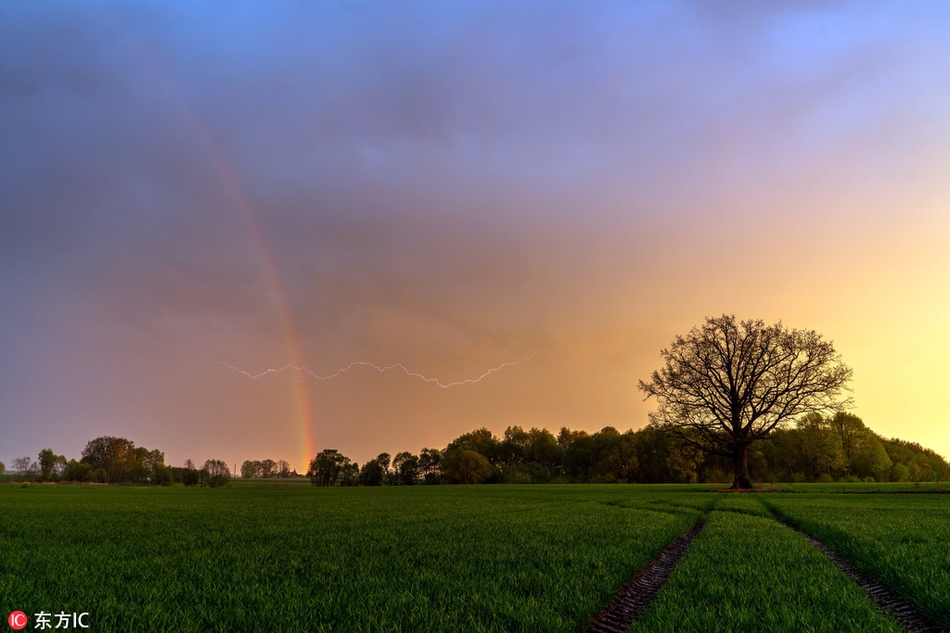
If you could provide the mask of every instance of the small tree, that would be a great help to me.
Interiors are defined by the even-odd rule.
[[[342,466],[340,477],[340,486],[355,486],[359,484],[359,477],[360,469],[358,463],[348,461]]]
[[[491,477],[492,473],[491,465],[485,456],[472,450],[461,448],[452,448],[445,451],[441,464],[442,475],[451,483],[470,484],[482,483]]]
[[[383,478],[383,470],[379,463],[376,459],[371,459],[364,463],[362,467],[359,471],[358,479],[360,484],[366,486],[378,486],[382,484]]]
[[[39,471],[39,477],[41,481],[53,481],[54,479],[57,461],[57,457],[51,449],[47,448],[40,451],[38,455]]]
[[[767,326],[761,320],[737,322],[733,315],[708,319],[702,327],[694,328],[684,337],[678,336],[670,347],[661,351],[666,366],[652,373],[650,382],[639,381],[639,389],[659,402],[657,410],[650,414],[651,425],[672,432],[708,452],[731,458],[734,469],[734,489],[751,488],[748,466],[748,446],[796,417],[809,413],[842,410],[850,401],[840,396],[852,374],[832,345],[814,331],[784,329],[781,322]]]
[[[390,468],[391,460],[390,454],[385,452],[379,454],[376,459],[377,462],[382,471],[384,482],[389,485],[394,485],[395,483],[393,474]]]
[[[345,468],[349,475],[351,471],[350,466],[351,460],[343,455],[337,449],[324,449],[313,458],[310,463],[307,475],[313,484],[319,486],[332,486],[336,485],[342,474]]]
[[[277,473],[275,472],[276,466],[276,462],[271,459],[265,459],[260,462],[260,476],[264,478],[271,478],[275,477]]]
[[[419,458],[411,453],[407,451],[397,454],[393,459],[393,468],[398,477],[398,482],[402,485],[410,485],[415,484],[420,472]]]
[[[211,487],[218,487],[228,485],[231,475],[230,470],[224,461],[211,459],[206,461],[204,466],[201,472],[204,483]]]
[[[423,448],[420,453],[419,458],[419,466],[424,476],[428,478],[429,475],[434,475],[437,473],[441,459],[442,453],[437,449]]]
[[[31,463],[31,459],[27,456],[19,457],[13,460],[13,465],[17,475],[18,480],[22,481],[29,471]]]

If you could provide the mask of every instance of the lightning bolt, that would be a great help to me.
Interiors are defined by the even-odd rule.
[[[243,375],[250,379],[257,379],[269,375],[277,375],[290,370],[306,374],[318,380],[325,381],[330,380],[357,368],[370,368],[382,373],[393,370],[401,370],[406,376],[420,379],[444,389],[467,384],[477,383],[491,374],[505,368],[522,364],[534,358],[533,355],[514,362],[507,362],[489,369],[477,377],[444,383],[437,378],[429,377],[417,372],[412,371],[400,363],[382,366],[366,361],[354,361],[331,374],[323,376],[317,374],[306,367],[288,364],[278,368],[271,368],[255,374],[243,370],[238,367],[222,362],[222,365]]]

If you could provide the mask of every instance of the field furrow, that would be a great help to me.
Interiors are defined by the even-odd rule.
[[[865,593],[799,535],[778,523],[756,498],[749,496],[729,496],[721,500],[709,517],[704,528],[674,571],[652,607],[632,630],[689,632],[728,631],[902,631],[900,625],[890,617],[878,611]]]
[[[768,506],[798,528],[831,547],[864,574],[887,587],[944,630],[950,630],[950,535],[950,496],[929,494],[923,495],[831,495],[798,494],[767,497]]]
[[[590,633],[620,633],[629,629],[632,624],[643,615],[652,603],[679,561],[686,552],[690,544],[702,529],[707,515],[704,515],[690,530],[671,543],[658,555],[640,570],[634,577],[630,579],[607,606],[592,616],[590,624],[586,630]]]

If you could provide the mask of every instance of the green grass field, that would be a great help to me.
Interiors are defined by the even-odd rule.
[[[95,630],[573,631],[604,605],[631,575],[708,510],[713,513],[638,630],[895,630],[852,583],[794,532],[771,519],[773,509],[858,560],[936,618],[946,618],[950,565],[946,546],[950,496],[811,493],[724,495],[702,486],[585,485],[571,486],[455,486],[317,489],[309,486],[242,486],[222,489],[144,488],[94,486],[0,485],[0,609],[39,612],[87,612]],[[890,521],[886,530],[865,530],[874,520]],[[847,550],[849,541],[866,546]]]
[[[769,508],[833,548],[864,572],[887,585],[932,619],[950,624],[950,495],[837,495],[804,494],[767,497],[766,502]]]

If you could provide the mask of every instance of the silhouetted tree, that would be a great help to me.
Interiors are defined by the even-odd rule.
[[[478,452],[463,448],[452,448],[445,451],[441,464],[442,475],[449,483],[470,484],[481,483],[489,479],[492,475],[492,468],[487,458]]]
[[[201,480],[201,473],[195,467],[194,463],[191,459],[187,459],[183,467],[180,472],[179,477],[180,482],[186,487],[195,486],[199,484]]]
[[[249,460],[245,460],[242,464],[240,469],[241,477],[246,479],[255,478],[257,475],[258,470],[256,465],[254,461]]]
[[[337,449],[324,449],[313,458],[310,463],[307,475],[311,480],[313,485],[322,486],[332,486],[336,485],[344,469],[351,463],[350,459],[341,454]]]
[[[420,469],[418,457],[409,452],[400,452],[393,459],[393,468],[397,476],[399,483],[403,485],[410,485],[415,484],[419,476]]]
[[[486,458],[492,466],[501,461],[501,442],[486,428],[481,428],[474,431],[462,435],[449,444],[445,452],[447,452],[452,449],[466,449],[477,453]]]
[[[434,484],[439,482],[438,472],[442,454],[440,450],[436,449],[424,448],[420,451],[419,460],[419,466],[423,474],[423,479],[426,484]]]
[[[39,473],[39,477],[40,481],[55,481],[62,468],[66,463],[65,457],[56,455],[51,449],[47,448],[40,451],[38,455]]]
[[[732,458],[735,488],[749,488],[748,449],[751,444],[768,436],[770,432],[798,416],[812,412],[833,411],[843,408],[849,401],[838,397],[853,374],[830,344],[814,331],[788,330],[779,323],[767,326],[760,320],[737,322],[733,315],[707,319],[703,326],[691,330],[686,337],[677,337],[669,348],[660,351],[666,366],[652,374],[649,382],[639,381],[639,389],[658,400],[658,409],[649,416],[655,428],[673,432],[706,451]]]
[[[144,448],[135,446],[133,442],[125,438],[103,436],[88,442],[82,453],[82,461],[88,463],[96,470],[100,469],[105,470],[108,482],[117,483],[144,481],[149,474],[146,462],[149,456],[149,451]]]
[[[359,472],[359,484],[366,486],[378,486],[382,484],[384,475],[383,470],[380,464],[376,459],[366,461]]]
[[[24,456],[13,459],[13,466],[16,472],[18,480],[22,480],[27,476],[31,463],[31,458],[27,456]]]
[[[383,473],[383,481],[388,485],[395,485],[395,474],[390,467],[391,463],[391,458],[390,454],[385,452],[379,454],[376,459],[377,462]]]
[[[356,462],[352,462],[347,459],[341,468],[340,477],[340,486],[355,486],[359,484],[359,476],[360,470],[359,466]]]
[[[205,464],[201,471],[201,477],[204,483],[211,487],[218,487],[227,485],[230,481],[231,475],[230,470],[225,462],[221,460],[210,459],[205,462]]]

